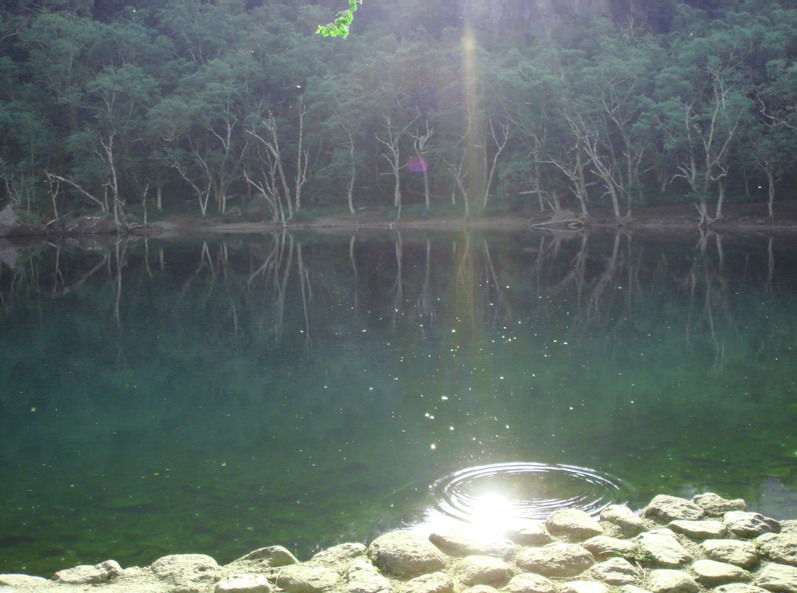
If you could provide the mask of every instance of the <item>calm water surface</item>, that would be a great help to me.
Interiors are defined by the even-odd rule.
[[[281,544],[305,559],[317,549],[344,541],[366,541],[389,529],[472,512],[482,494],[505,497],[523,514],[561,502],[595,508],[618,499],[640,507],[655,493],[687,495],[707,490],[747,499],[751,507],[777,518],[797,518],[797,255],[780,240],[662,244],[624,237],[404,233],[369,237],[263,236],[204,242],[134,242],[103,249],[44,246],[31,251],[2,250],[0,396],[0,571],[49,575],[56,569],[113,558],[126,566],[147,564],[168,553],[208,553],[224,563],[261,546]]]

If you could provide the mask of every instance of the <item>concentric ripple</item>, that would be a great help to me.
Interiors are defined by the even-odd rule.
[[[445,515],[467,522],[483,521],[486,515],[490,521],[499,515],[508,519],[515,518],[543,520],[553,511],[563,509],[580,509],[596,517],[608,505],[627,503],[630,497],[630,488],[619,479],[584,467],[525,462],[514,462],[471,467],[458,471],[435,482],[432,487],[437,509]]]

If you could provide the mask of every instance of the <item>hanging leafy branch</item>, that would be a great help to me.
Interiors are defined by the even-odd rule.
[[[320,34],[325,37],[338,37],[347,38],[349,34],[349,29],[353,20],[354,14],[362,0],[348,0],[349,4],[349,8],[338,12],[333,22],[326,25],[319,25],[316,34]]]

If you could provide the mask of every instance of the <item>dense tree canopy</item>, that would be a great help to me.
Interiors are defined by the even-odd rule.
[[[547,210],[568,210],[585,217],[596,208],[611,208],[619,223],[631,217],[637,206],[661,201],[694,203],[698,219],[707,224],[721,217],[725,200],[767,200],[776,215],[778,197],[792,185],[797,143],[797,3],[792,0],[606,1],[611,10],[600,14],[577,13],[561,1],[556,14],[518,15],[484,8],[479,0],[403,0],[366,2],[357,14],[356,31],[345,41],[312,34],[340,8],[334,0],[46,0],[32,2],[6,0],[0,6],[0,200],[46,220],[98,208],[124,221],[124,216],[155,210],[258,216],[285,222],[310,206],[355,210],[367,206],[391,207],[399,217],[403,207],[475,215],[484,210],[533,206]],[[346,34],[359,3],[352,0],[333,25]]]

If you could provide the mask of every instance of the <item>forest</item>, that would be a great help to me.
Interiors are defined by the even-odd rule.
[[[770,217],[777,217],[778,200],[793,198],[797,149],[797,2],[793,0],[613,0],[591,4],[575,0],[556,3],[504,0],[365,0],[356,12],[347,40],[314,34],[344,7],[339,0],[1,0],[0,5],[0,207],[11,203],[16,212],[45,223],[94,212],[113,218],[118,225],[171,213],[286,223],[326,212],[352,213],[372,209],[391,217],[450,215],[469,217],[533,209],[587,219],[596,208],[611,212],[618,225],[633,220],[634,209],[653,204],[691,204],[700,225],[722,220],[724,206],[737,200],[767,203]]]

